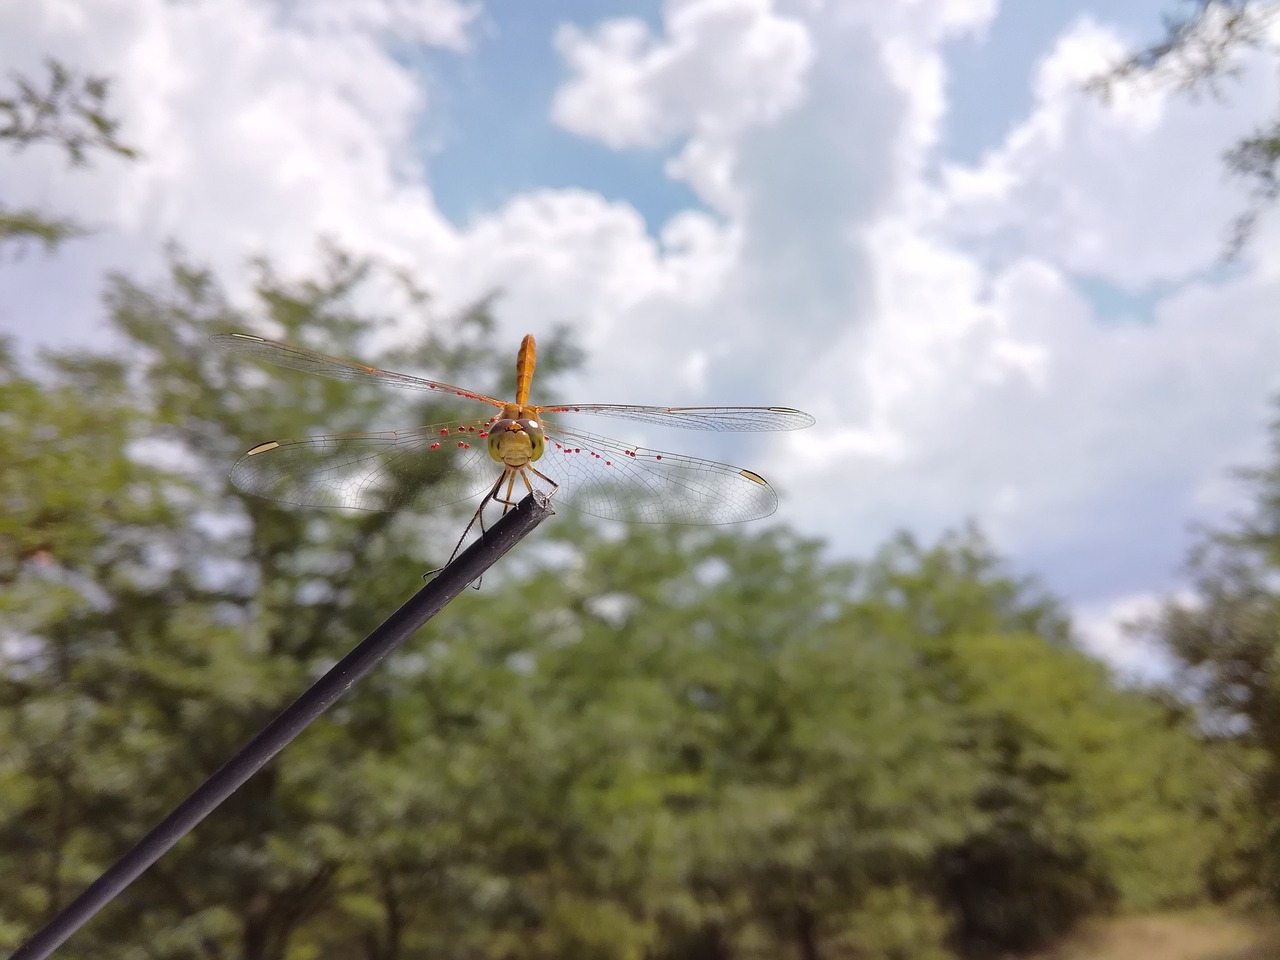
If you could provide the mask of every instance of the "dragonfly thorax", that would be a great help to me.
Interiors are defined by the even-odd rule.
[[[538,422],[530,417],[511,418],[504,417],[494,422],[489,428],[488,446],[491,457],[509,467],[520,467],[541,457],[545,448],[544,434]]]

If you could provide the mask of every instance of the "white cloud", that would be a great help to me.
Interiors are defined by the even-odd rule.
[[[1133,290],[1156,282],[1181,280],[1211,264],[1222,248],[1228,222],[1243,204],[1243,192],[1223,175],[1221,152],[1252,122],[1252,105],[1276,100],[1275,73],[1258,57],[1232,92],[1232,103],[1204,104],[1148,84],[1120,88],[1109,106],[1083,89],[1084,83],[1120,58],[1124,50],[1114,32],[1088,19],[1077,22],[1040,64],[1033,83],[1035,101],[1032,113],[974,168],[952,167],[945,172],[945,221],[956,234],[984,240],[996,257],[1015,251],[1045,256],[1071,271],[1101,278]]]
[[[465,3],[458,0],[286,0],[284,8],[291,19],[307,28],[324,31],[337,35],[356,33],[375,33],[401,44],[418,43],[464,51],[469,45],[467,30],[480,12],[480,3]]]
[[[1266,397],[1280,385],[1276,247],[1260,236],[1257,260],[1228,275],[1212,271],[1233,205],[1218,185],[1217,155],[1249,110],[1169,101],[1122,103],[1118,115],[1080,98],[1077,81],[1116,47],[1110,35],[1085,21],[1063,38],[1038,69],[1033,110],[974,171],[952,169],[936,184],[919,157],[887,210],[864,226],[872,307],[834,341],[811,381],[813,393],[845,403],[812,401],[827,427],[821,447],[798,453],[783,478],[810,526],[830,529],[836,511],[842,519],[833,536],[863,551],[900,525],[931,534],[967,515],[976,517],[1004,550],[1047,577],[1051,588],[1094,604],[1167,584],[1185,558],[1190,519],[1217,519],[1240,500],[1214,480],[1259,455]],[[1131,285],[1166,276],[1183,281],[1159,300],[1149,321],[1120,324],[1101,319],[1073,276],[1083,269]],[[934,149],[904,124],[897,149]]]
[[[724,210],[733,208],[734,147],[737,139],[750,128],[769,124],[796,106],[805,95],[804,79],[814,54],[808,31],[800,21],[773,13],[771,0],[668,0],[664,9],[665,37],[654,37],[645,23],[634,19],[609,19],[589,33],[572,24],[559,27],[555,44],[572,75],[556,94],[552,110],[553,119],[565,129],[615,148],[662,146],[679,137],[687,142],[668,168],[672,175],[689,182],[705,201]]]
[[[545,190],[520,195],[492,214],[477,218],[459,240],[459,248],[452,259],[453,284],[477,292],[499,283],[504,291],[503,312],[520,317],[533,330],[558,322],[575,323],[581,344],[593,353],[593,379],[605,383],[639,384],[652,379],[643,372],[643,361],[666,356],[668,364],[683,353],[660,337],[662,328],[635,322],[656,305],[703,303],[718,284],[718,275],[732,256],[732,237],[700,214],[689,212],[670,221],[657,240],[648,234],[644,220],[629,204],[608,202],[596,194],[583,191]]]
[[[45,6],[34,1],[0,10],[0,57],[20,47],[33,52],[29,71],[47,50],[86,70],[115,76],[115,108],[125,119],[123,136],[145,154],[136,165],[104,160],[88,171],[66,171],[46,154],[0,155],[6,202],[41,203],[56,195],[58,208],[103,228],[100,235],[71,244],[53,261],[35,257],[8,272],[19,292],[0,306],[0,329],[34,333],[33,316],[58,317],[42,334],[82,340],[98,322],[100,278],[109,268],[144,277],[157,270],[164,240],[177,236],[195,259],[227,278],[245,277],[244,258],[263,252],[285,272],[308,271],[317,263],[316,236],[338,237],[345,246],[411,267],[445,310],[498,287],[505,291],[499,318],[511,318],[510,336],[567,321],[578,325],[581,341],[605,359],[593,372],[615,398],[640,385],[653,402],[690,401],[705,384],[707,364],[684,363],[684,344],[701,351],[697,335],[676,336],[681,321],[666,316],[672,303],[696,310],[714,299],[740,245],[740,231],[693,210],[675,216],[653,237],[634,207],[574,189],[529,191],[459,229],[437,211],[412,138],[420,112],[431,108],[430,89],[376,41],[390,7],[380,2],[346,8],[350,30],[337,30],[323,9],[288,17],[260,0],[172,4],[157,0],[54,0]],[[645,365],[684,373],[670,388],[654,389]],[[641,319],[664,315],[657,337]],[[724,347],[710,343],[704,354],[724,358]],[[98,48],[99,38],[110,39],[111,59]]]
[[[85,279],[74,300],[65,288],[28,287],[30,309],[71,313],[71,330],[82,334],[98,310],[92,305],[102,270],[153,270],[163,241],[173,236],[224,275],[242,274],[245,256],[268,252],[286,269],[304,269],[315,262],[316,235],[332,234],[361,249],[394,249],[407,224],[419,246],[442,242],[448,231],[421,185],[409,138],[425,97],[415,78],[357,25],[381,28],[395,19],[392,5],[376,0],[346,5],[350,32],[294,22],[270,4],[248,0],[173,4],[157,0],[50,0],[0,8],[0,60],[38,77],[41,57],[49,53],[86,72],[113,78],[113,108],[124,120],[121,138],[143,151],[136,164],[103,157],[89,170],[69,170],[39,149],[0,158],[7,203],[56,206],[103,230],[98,236],[72,244],[60,265]],[[437,3],[431,9],[445,13],[453,4]],[[23,324],[21,315],[0,322]]]
[[[920,174],[919,165],[927,159],[929,151],[937,145],[942,121],[947,109],[946,87],[947,83],[943,44],[961,38],[982,36],[996,16],[999,0],[907,0],[903,2],[879,4],[838,4],[831,7],[831,16],[845,27],[865,31],[878,40],[880,60],[886,76],[906,99],[902,133],[893,144],[895,163],[912,174]]]
[[[1169,680],[1175,668],[1173,659],[1149,634],[1145,626],[1157,616],[1168,597],[1150,592],[1120,597],[1104,604],[1088,606],[1077,611],[1074,618],[1075,637],[1084,650],[1112,665],[1122,676],[1131,681],[1152,683]],[[1189,602],[1191,597],[1179,595],[1181,602]]]

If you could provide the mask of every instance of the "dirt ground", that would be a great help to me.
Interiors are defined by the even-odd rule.
[[[1116,918],[1090,925],[1058,948],[1037,956],[1034,960],[1280,960],[1280,919],[1262,919],[1220,911],[1205,910],[1185,913]]]

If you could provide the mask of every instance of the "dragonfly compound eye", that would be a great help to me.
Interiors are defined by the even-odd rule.
[[[531,447],[529,459],[534,462],[541,457],[545,450],[545,438],[541,426],[535,419],[522,419],[517,421],[529,438]]]
[[[503,462],[502,448],[505,438],[515,425],[515,421],[510,419],[499,419],[489,427],[488,448],[491,458],[499,462]]]

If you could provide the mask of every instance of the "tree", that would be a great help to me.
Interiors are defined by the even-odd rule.
[[[1144,77],[1153,77],[1191,95],[1208,92],[1220,97],[1225,81],[1239,74],[1241,53],[1268,45],[1268,30],[1280,15],[1280,4],[1272,0],[1191,0],[1182,4],[1186,11],[1165,18],[1165,36],[1091,81],[1089,86],[1107,99],[1116,86]],[[1264,211],[1280,198],[1280,111],[1274,116],[1262,121],[1225,153],[1227,170],[1248,182],[1252,202],[1234,221],[1227,249],[1228,255],[1236,255],[1247,243]],[[1280,54],[1280,47],[1271,47],[1273,53]]]
[[[1247,785],[1253,806],[1249,828],[1241,839],[1240,854],[1244,862],[1242,879],[1256,883],[1273,903],[1280,903],[1280,418],[1271,425],[1270,464],[1240,471],[1254,492],[1252,507],[1227,527],[1207,532],[1192,554],[1189,565],[1195,584],[1193,600],[1169,599],[1157,620],[1148,627],[1183,663],[1183,682],[1204,708],[1207,723],[1224,747],[1223,756],[1235,761],[1237,778]]]
[[[1047,945],[1086,915],[1115,907],[1135,909],[1193,901],[1202,895],[1206,867],[1218,838],[1217,779],[1188,716],[1168,711],[1138,692],[1117,688],[1104,667],[1071,646],[1069,622],[1057,602],[1029,579],[1011,577],[981,536],[971,528],[927,549],[905,535],[885,547],[865,570],[863,598],[851,609],[850,631],[864,643],[875,638],[911,653],[913,701],[941,715],[946,749],[964,762],[943,774],[951,780],[967,777],[966,803],[953,834],[929,852],[923,883],[952,914],[951,941],[964,956],[1001,955]]]
[[[18,74],[12,79],[17,90],[10,96],[0,97],[0,140],[10,140],[15,150],[22,150],[33,144],[47,144],[62,147],[71,166],[87,166],[91,154],[103,152],[134,160],[139,152],[118,140],[120,122],[108,113],[109,80],[101,77],[78,75],[51,57],[46,62],[48,78],[45,86],[39,86]],[[0,205],[0,242],[38,239],[49,251],[68,238],[83,234],[85,230],[75,220],[52,215],[33,208],[11,208]]]

